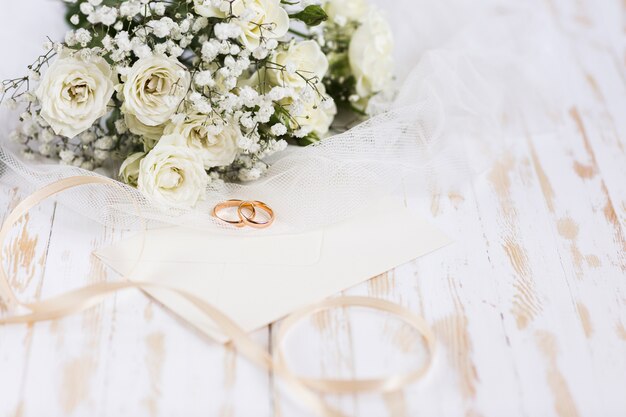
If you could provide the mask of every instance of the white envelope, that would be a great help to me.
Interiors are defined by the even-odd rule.
[[[450,243],[450,239],[436,228],[404,207],[379,210],[315,232],[276,236],[234,236],[214,235],[207,232],[174,227],[147,231],[144,239],[133,237],[96,252],[99,258],[116,271],[132,280],[163,283],[197,295],[221,310],[247,331],[253,331],[280,319],[290,313],[369,279]],[[203,332],[221,342],[227,340],[197,308],[181,297],[168,291],[150,290],[149,294]],[[144,247],[141,253],[142,239]]]

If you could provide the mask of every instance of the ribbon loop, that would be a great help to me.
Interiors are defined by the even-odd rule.
[[[343,413],[331,407],[322,400],[317,393],[329,393],[340,394],[366,392],[387,392],[399,390],[423,377],[430,368],[435,350],[435,336],[424,320],[400,305],[378,299],[363,297],[341,297],[329,299],[291,314],[282,322],[277,338],[276,360],[260,345],[253,341],[247,333],[225,314],[197,296],[162,284],[132,281],[126,277],[120,282],[103,282],[70,291],[49,299],[32,303],[21,303],[11,287],[4,266],[5,258],[3,248],[9,232],[16,222],[32,208],[53,195],[78,186],[93,184],[116,185],[115,181],[103,177],[87,176],[77,176],[64,179],[43,187],[20,202],[6,218],[0,229],[0,301],[12,311],[21,306],[30,313],[0,318],[0,325],[32,323],[58,319],[84,311],[97,305],[113,294],[127,289],[152,290],[156,289],[171,291],[191,302],[219,327],[240,353],[259,366],[283,378],[304,405],[320,417],[346,417]],[[287,365],[281,343],[290,329],[307,317],[324,310],[347,307],[364,307],[393,314],[420,332],[429,351],[429,359],[419,370],[380,379],[347,380],[302,378],[292,372]]]

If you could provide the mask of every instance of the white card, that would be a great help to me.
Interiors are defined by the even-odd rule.
[[[244,237],[217,235],[208,232],[174,227],[147,231],[141,253],[142,237],[133,237],[96,252],[100,259],[116,271],[132,280],[163,283],[199,296],[226,314],[247,331],[253,331],[274,322],[296,310],[321,300],[451,243],[450,239],[436,228],[404,207],[376,211],[318,231],[299,234],[275,236]],[[209,319],[181,296],[162,290],[151,290],[147,292],[181,317],[218,341],[226,341]]]

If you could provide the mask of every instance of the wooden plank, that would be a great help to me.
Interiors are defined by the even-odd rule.
[[[55,202],[47,202],[35,208],[25,217],[18,222],[11,232],[2,253],[8,261],[4,265],[19,299],[25,302],[38,299],[41,295],[49,242],[50,229],[55,213]],[[27,401],[26,392],[28,371],[33,367],[32,352],[37,344],[36,334],[37,330],[36,326],[1,326],[0,331],[0,390],[3,394],[0,403],[0,415],[13,416],[21,416]],[[4,217],[26,194],[16,187],[0,187],[0,206]],[[4,310],[0,305],[0,311]]]

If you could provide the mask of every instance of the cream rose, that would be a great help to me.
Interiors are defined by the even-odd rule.
[[[337,23],[345,23],[349,20],[356,21],[361,21],[367,14],[370,8],[367,0],[330,0],[325,4],[324,8],[330,19]]]
[[[258,47],[262,39],[277,39],[282,37],[288,32],[290,20],[286,11],[281,5],[281,0],[234,0],[232,4],[233,15],[240,18],[232,21],[240,26],[242,30],[241,40],[243,44],[251,49]]]
[[[213,17],[222,18],[228,17],[232,9],[232,16],[235,17],[231,22],[240,26],[242,31],[241,38],[242,43],[251,49],[258,47],[262,39],[277,39],[282,37],[288,32],[289,26],[289,17],[286,11],[281,5],[280,0],[194,0],[194,11],[200,15],[209,18]]]
[[[230,165],[235,159],[239,151],[238,144],[242,134],[237,124],[233,121],[225,123],[220,119],[213,118],[200,114],[191,114],[176,123],[170,124],[165,130],[166,135],[171,135],[172,143],[179,146],[186,146],[193,150],[202,160],[205,168],[208,169],[214,167]]]
[[[124,101],[121,110],[126,115],[132,115],[141,123],[147,126],[157,126],[166,122],[175,112],[184,98],[189,88],[191,77],[186,68],[174,58],[167,57],[163,55],[152,55],[140,59],[132,66],[126,77],[123,87],[123,97]]]
[[[267,70],[270,82],[275,85],[287,87],[291,87],[297,90],[301,90],[309,84],[316,84],[321,81],[327,72],[329,67],[329,63],[326,56],[322,51],[318,43],[311,40],[305,41],[293,44],[286,50],[281,50],[275,53],[273,57],[273,61],[276,65],[270,65],[270,69]]]
[[[117,80],[108,63],[100,57],[96,57],[86,60],[77,57],[63,56],[56,60],[47,70],[36,92],[37,97],[41,104],[41,115],[52,128],[56,134],[71,138],[83,132],[92,126],[96,120],[105,115],[108,111],[107,106],[114,93],[114,86]]]
[[[209,178],[205,170],[203,162],[197,152],[189,147],[177,145],[182,140],[176,135],[168,135],[163,137],[151,151],[141,160],[140,164],[137,188],[154,201],[167,207],[182,208],[194,207],[204,194]]]
[[[350,65],[357,82],[356,88],[359,96],[366,98],[387,88],[392,80],[393,76],[393,37],[390,27],[378,10],[371,10],[363,23],[354,34],[349,47],[349,55]]]
[[[137,185],[141,160],[145,157],[145,152],[138,152],[128,156],[121,166],[119,172],[119,176],[122,181],[127,184],[135,186]]]

